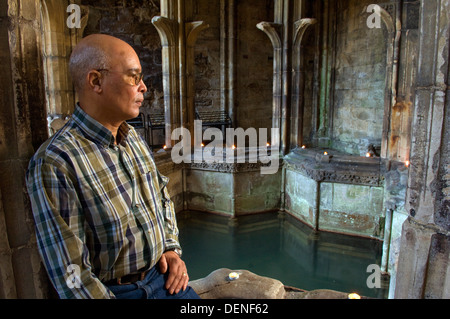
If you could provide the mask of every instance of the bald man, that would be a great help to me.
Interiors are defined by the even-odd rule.
[[[79,100],[71,119],[63,128],[41,146],[30,162],[26,177],[35,223],[39,251],[50,279],[61,298],[128,298],[132,299],[169,298],[199,298],[188,285],[189,278],[185,264],[182,259],[174,207],[167,190],[168,179],[158,172],[147,144],[125,121],[137,117],[147,89],[143,81],[141,64],[135,50],[125,42],[112,36],[96,34],[82,39],[72,52],[69,65],[72,78]]]

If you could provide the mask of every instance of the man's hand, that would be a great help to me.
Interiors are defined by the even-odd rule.
[[[163,254],[159,262],[160,271],[164,274],[169,271],[168,279],[167,279],[165,287],[169,292],[170,294],[177,293],[182,289],[185,290],[188,284],[189,278],[186,267],[184,261],[180,258],[178,254],[172,251],[168,251]]]

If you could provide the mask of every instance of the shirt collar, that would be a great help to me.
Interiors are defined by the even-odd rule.
[[[104,146],[113,146],[115,141],[114,137],[110,130],[109,130],[97,121],[90,116],[77,104],[74,112],[72,118],[81,128],[81,129],[95,141]],[[129,128],[125,121],[121,125],[118,130],[117,137],[117,141],[123,144],[128,134]]]

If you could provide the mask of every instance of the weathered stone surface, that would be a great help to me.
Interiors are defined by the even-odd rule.
[[[383,183],[384,178],[382,173],[379,159],[336,154],[328,164],[314,158],[324,153],[319,149],[309,149],[292,153],[285,158],[285,209],[292,214],[311,226],[323,230],[376,238],[382,238],[384,226],[384,213],[383,209],[384,193]]]
[[[317,289],[319,290],[305,291],[290,291],[286,292],[285,300],[286,299],[348,299],[348,293],[325,289]]]
[[[233,270],[224,268],[214,271],[205,278],[193,281],[189,284],[197,293],[202,299],[259,299],[280,299],[284,298],[285,292],[284,286],[280,281],[266,277],[262,277],[254,274],[246,270],[234,270],[239,274],[239,278],[235,280],[230,280],[228,277]]]
[[[307,291],[297,288],[284,286],[280,281],[270,278],[257,275],[247,270],[231,270],[226,268],[222,268],[214,271],[206,277],[198,280],[192,281],[189,284],[202,299],[348,299],[348,293],[325,289]],[[239,278],[231,281],[228,276],[231,272],[235,272],[239,274]]]

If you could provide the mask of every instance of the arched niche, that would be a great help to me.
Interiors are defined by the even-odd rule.
[[[42,28],[42,51],[44,71],[46,103],[46,108],[49,130],[49,135],[54,134],[64,123],[72,113],[74,109],[76,101],[75,93],[70,76],[68,65],[71,52],[74,45],[81,39],[83,31],[87,23],[88,12],[85,7],[80,6],[80,28],[70,28],[67,24],[67,19],[72,12],[66,12],[70,2],[66,0],[40,0],[40,16]]]
[[[321,4],[311,5],[317,17],[318,24],[306,40],[306,44],[299,49],[294,48],[294,61],[301,55],[299,62],[304,68],[298,71],[310,85],[306,88],[300,88],[300,92],[295,98],[301,99],[294,107],[298,107],[299,127],[292,126],[292,149],[306,144],[311,147],[328,148],[358,156],[364,156],[369,149],[375,149],[376,156],[403,161],[409,158],[409,132],[410,106],[397,102],[398,66],[401,30],[400,9],[397,4],[379,5],[379,26],[371,28],[367,22],[372,12],[368,8],[373,1],[326,1]]]

